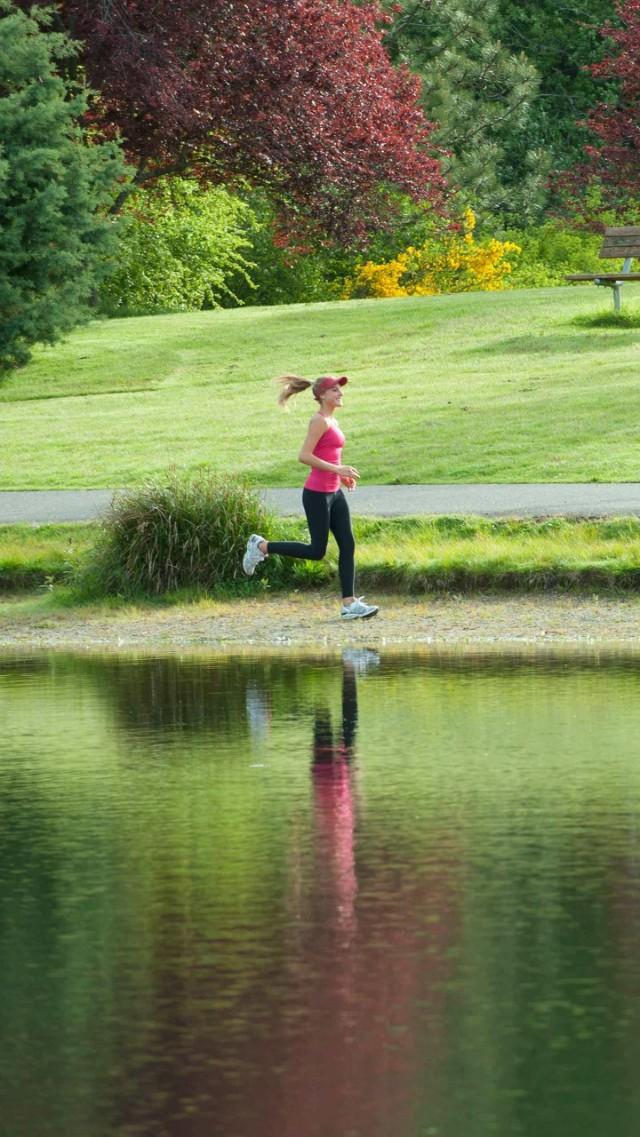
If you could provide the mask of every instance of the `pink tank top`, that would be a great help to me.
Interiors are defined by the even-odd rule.
[[[333,464],[339,465],[341,461],[342,450],[345,443],[345,437],[337,424],[331,424],[321,437],[315,447],[313,453],[316,457]],[[334,473],[313,467],[304,484],[308,489],[324,493],[332,493],[340,489],[340,477]]]

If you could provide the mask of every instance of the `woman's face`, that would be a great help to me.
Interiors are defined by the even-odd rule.
[[[343,397],[342,386],[336,385],[323,393],[323,403],[326,408],[331,411],[342,405]]]

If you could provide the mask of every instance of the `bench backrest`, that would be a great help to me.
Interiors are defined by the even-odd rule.
[[[599,257],[603,259],[620,258],[633,258],[640,257],[640,227],[614,227],[605,229],[603,244],[599,252]]]

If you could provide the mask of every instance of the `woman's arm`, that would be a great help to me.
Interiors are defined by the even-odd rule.
[[[320,415],[314,415],[310,422],[306,437],[298,456],[299,462],[308,466],[350,478],[358,478],[359,474],[354,467],[330,463],[316,456],[313,452],[320,439],[328,428],[326,420]]]

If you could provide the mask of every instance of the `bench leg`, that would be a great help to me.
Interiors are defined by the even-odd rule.
[[[612,286],[614,306],[614,312],[620,312],[621,308],[621,290],[622,286],[621,282],[614,282]]]

